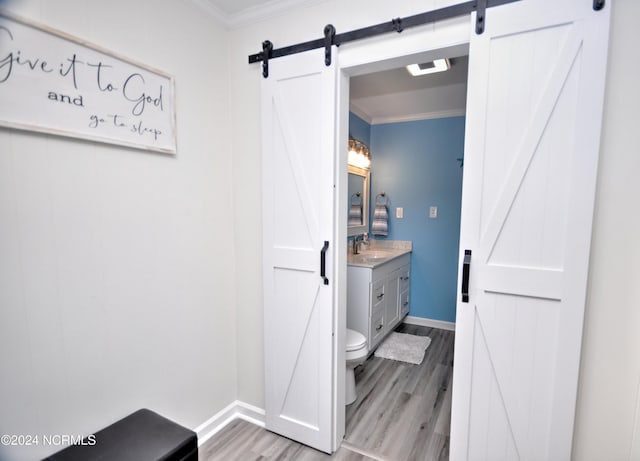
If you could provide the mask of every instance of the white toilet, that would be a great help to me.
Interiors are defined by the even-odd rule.
[[[345,381],[346,385],[345,394],[345,404],[348,405],[352,403],[356,400],[356,394],[354,368],[365,361],[368,353],[365,336],[355,330],[347,329],[346,332],[346,352],[345,356],[346,362],[346,368]]]

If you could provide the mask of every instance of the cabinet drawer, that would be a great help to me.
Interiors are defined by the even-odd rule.
[[[384,320],[383,311],[379,311],[378,315],[371,320],[370,326],[369,339],[370,337],[369,346],[369,350],[373,349],[378,343],[382,338],[385,332],[384,325]]]
[[[372,287],[371,312],[370,314],[372,318],[376,315],[375,313],[382,310],[384,308],[385,300],[385,286],[382,280],[374,283]]]
[[[407,266],[400,270],[399,279],[399,291],[401,292],[405,291],[409,289],[410,275],[410,268]]]
[[[401,317],[402,317],[408,313],[410,308],[410,304],[409,291],[408,289],[406,290],[401,292],[399,297],[400,309],[400,313]]]

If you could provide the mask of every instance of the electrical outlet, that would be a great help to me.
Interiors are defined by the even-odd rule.
[[[396,218],[399,219],[403,219],[403,208],[401,207],[397,207],[396,210]]]
[[[431,206],[429,209],[429,217],[433,219],[437,218],[438,212],[438,207],[436,206]]]

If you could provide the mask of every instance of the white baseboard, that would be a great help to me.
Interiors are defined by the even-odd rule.
[[[411,316],[405,316],[404,323],[429,327],[435,328],[452,331],[455,331],[455,322],[450,322]]]
[[[242,419],[256,425],[263,427],[265,426],[265,411],[252,405],[236,400],[220,411],[193,430],[197,433],[198,439],[198,446],[200,446],[234,420],[238,418]]]

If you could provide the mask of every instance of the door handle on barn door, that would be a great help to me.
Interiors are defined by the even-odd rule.
[[[462,282],[461,292],[462,298],[462,302],[468,303],[469,299],[469,276],[471,260],[471,254],[472,254],[471,250],[466,249],[464,255],[463,265]]]
[[[329,284],[329,280],[326,276],[326,252],[329,246],[329,241],[324,241],[324,245],[322,249],[321,248],[320,259],[320,275],[323,279],[324,286]]]

